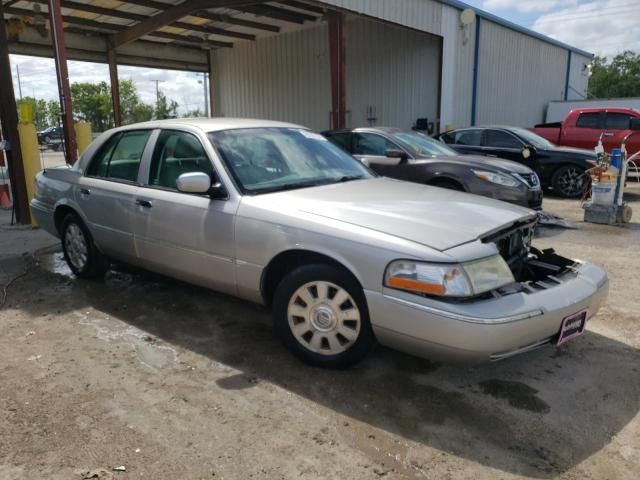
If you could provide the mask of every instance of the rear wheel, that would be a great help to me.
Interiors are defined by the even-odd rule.
[[[370,324],[366,302],[362,289],[356,280],[348,273],[336,267],[325,265],[306,265],[298,268],[287,275],[278,286],[275,293],[273,307],[274,324],[278,335],[282,341],[294,354],[307,363],[328,368],[346,368],[361,360],[370,350],[374,342],[374,335]]]
[[[552,178],[552,186],[554,191],[559,195],[568,198],[576,198],[582,196],[587,184],[587,177],[585,173],[585,170],[580,167],[572,165],[567,165],[558,169],[554,174]]]
[[[108,267],[108,263],[104,257],[98,250],[93,241],[89,231],[82,221],[76,214],[70,213],[64,217],[60,228],[63,252],[67,263],[75,275],[82,278],[97,278],[103,276]]]

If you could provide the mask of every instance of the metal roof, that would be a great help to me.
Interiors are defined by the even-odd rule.
[[[476,15],[480,17],[506,27],[513,30],[538,39],[548,43],[571,51],[587,57],[593,57],[594,54],[570,45],[550,37],[514,23],[476,7],[470,5],[458,0],[438,0],[444,4],[456,8],[460,10],[471,9],[475,11]]]

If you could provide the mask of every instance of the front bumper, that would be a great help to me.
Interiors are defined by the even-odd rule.
[[[606,298],[608,290],[608,279],[606,273],[599,267],[589,264],[578,264],[573,275],[546,289],[530,293],[516,293],[496,298],[456,304],[442,302],[386,288],[381,292],[365,291],[373,328],[378,339],[382,344],[426,358],[465,363],[478,363],[498,360],[540,347],[554,342],[559,332],[562,320],[566,317],[582,310],[587,310],[587,319],[592,317]]]

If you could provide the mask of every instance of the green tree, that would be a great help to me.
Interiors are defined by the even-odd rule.
[[[595,57],[592,64],[592,73],[588,87],[588,98],[615,98],[640,96],[640,56],[631,51],[625,51],[624,53],[617,55],[608,63],[606,57]]]
[[[161,119],[176,118],[179,105],[175,100],[168,101],[167,97],[161,92],[159,92],[155,107],[154,116],[157,119]]]
[[[119,81],[121,112],[121,120],[123,125],[150,120],[153,116],[154,110],[152,106],[142,102],[139,97],[135,85],[131,79]]]
[[[113,115],[111,101],[111,92],[110,87],[105,81],[97,83],[88,83],[90,82],[74,83],[71,86],[71,94],[74,112],[74,116],[80,120],[90,122],[94,132],[102,132],[113,126]]]
[[[60,105],[58,101],[54,100],[50,100],[47,102],[46,113],[47,116],[46,121],[47,126],[54,126],[58,125],[59,121],[60,109]]]
[[[19,113],[23,104],[31,106],[33,124],[34,123],[37,130],[41,130],[49,126],[49,117],[47,109],[48,107],[47,102],[43,99],[38,99],[28,96],[16,101]],[[27,119],[20,118],[21,122]]]
[[[188,111],[184,113],[183,118],[192,118],[203,117],[205,116],[203,111],[198,107],[198,108]]]

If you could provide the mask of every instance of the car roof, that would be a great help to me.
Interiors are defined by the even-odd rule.
[[[401,132],[405,131],[408,132],[413,130],[402,129],[395,127],[373,126],[369,127],[361,127],[330,130],[322,132],[322,134],[332,135],[341,133],[360,132],[375,132],[386,133]]]
[[[144,128],[182,128],[187,127],[196,128],[206,132],[220,131],[232,129],[255,128],[307,128],[298,125],[282,122],[257,119],[216,117],[218,118],[181,118],[161,120],[155,120],[133,124],[110,130],[112,132]]]

